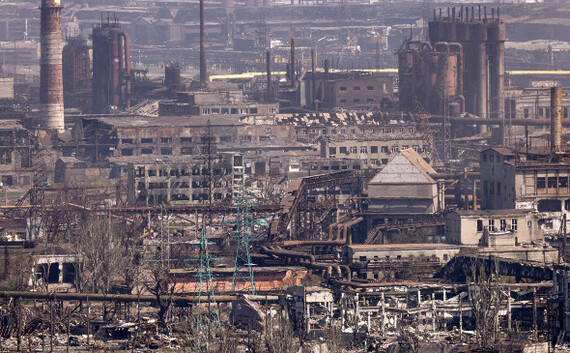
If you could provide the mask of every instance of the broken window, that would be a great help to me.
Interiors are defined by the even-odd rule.
[[[192,155],[193,151],[193,148],[191,147],[182,147],[180,153],[180,154],[185,155]]]
[[[544,189],[546,186],[546,178],[544,177],[537,177],[536,181],[536,185],[537,189]]]
[[[501,219],[500,222],[500,230],[502,231],[506,231],[506,221],[505,219]]]
[[[336,147],[329,147],[329,155],[336,155]]]
[[[538,203],[537,208],[538,212],[557,212],[561,211],[561,201],[559,200],[547,199],[543,200],[539,200]]]
[[[141,150],[141,154],[146,155],[151,154],[153,153],[153,149],[151,148],[142,148]]]
[[[339,149],[339,153],[342,154],[348,154],[347,147],[340,147]]]
[[[161,148],[161,155],[172,155],[172,148],[166,147],[165,148]]]
[[[548,183],[548,188],[556,188],[557,186],[557,178],[555,177],[548,177],[547,181]]]

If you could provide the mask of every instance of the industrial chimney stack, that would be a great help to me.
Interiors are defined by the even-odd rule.
[[[61,10],[62,8],[60,0],[42,0],[41,5],[41,49],[40,72],[40,116],[42,128],[64,132],[64,127],[63,80],[62,77],[62,47],[61,24]]]
[[[201,88],[205,88],[207,79],[208,78],[207,74],[207,70],[205,54],[205,25],[204,4],[204,0],[200,0],[199,3],[200,39],[200,82]]]
[[[562,87],[552,87],[551,92],[551,151],[556,160],[563,153],[562,142]]]

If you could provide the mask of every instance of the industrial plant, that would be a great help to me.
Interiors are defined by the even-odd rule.
[[[0,0],[0,198],[0,341],[0,351],[21,352],[265,352],[269,353],[350,352],[567,352],[570,348],[569,250],[570,176],[570,2],[563,0],[498,1],[493,3],[342,0],[200,0],[166,1]]]

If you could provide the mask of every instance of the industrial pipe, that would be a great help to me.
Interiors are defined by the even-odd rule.
[[[358,218],[352,220],[344,224],[344,240],[347,241],[348,245],[351,245],[352,243],[352,235],[349,240],[348,238],[347,240],[347,233],[349,228],[361,222],[363,219],[362,217],[358,217]]]
[[[155,303],[157,299],[156,296],[150,295],[116,294],[84,293],[66,293],[44,292],[16,291],[0,291],[0,297],[5,298],[15,298],[41,300],[88,301],[93,302],[134,302]],[[182,306],[198,302],[205,303],[212,299],[207,296],[174,296],[170,299],[176,305]],[[268,301],[275,302],[279,300],[279,296],[269,295],[244,295],[245,298],[254,301]],[[216,295],[215,302],[232,302],[240,298],[240,296],[232,295]]]

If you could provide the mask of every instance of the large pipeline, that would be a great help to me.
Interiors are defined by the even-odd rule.
[[[298,260],[300,264],[312,268],[326,271],[328,278],[332,278],[333,270],[339,278],[347,278],[350,282],[351,274],[350,267],[344,265],[316,262],[314,255],[312,255],[296,251],[282,249],[278,247],[261,246],[261,251],[266,254],[280,257],[284,257]],[[345,274],[342,274],[344,270]]]
[[[96,302],[131,302],[156,303],[156,296],[148,295],[117,294],[73,293],[38,292],[20,291],[0,291],[0,297],[5,298],[15,298],[41,300],[85,301]],[[193,303],[199,302],[204,303],[210,300],[209,296],[173,296],[171,299],[174,304],[180,306],[184,306]],[[265,295],[242,295],[247,299],[254,301],[268,301],[275,302],[279,300],[279,296]],[[232,295],[215,295],[216,302],[231,302],[240,298],[240,296]]]
[[[449,121],[450,123],[460,125],[476,125],[478,126],[499,125],[502,123],[502,119],[487,119],[464,117],[460,117],[456,118],[452,117],[446,118],[439,116],[433,115],[429,117],[429,121],[436,123],[441,123],[444,119]],[[551,119],[512,119],[508,123],[517,126],[536,126],[551,127]],[[565,127],[570,127],[570,121],[563,120],[561,124]]]
[[[41,47],[40,70],[40,116],[41,126],[46,129],[62,132],[65,130],[64,123],[64,108],[63,85],[62,62],[61,8],[62,9],[60,0],[42,0],[41,5]]]

